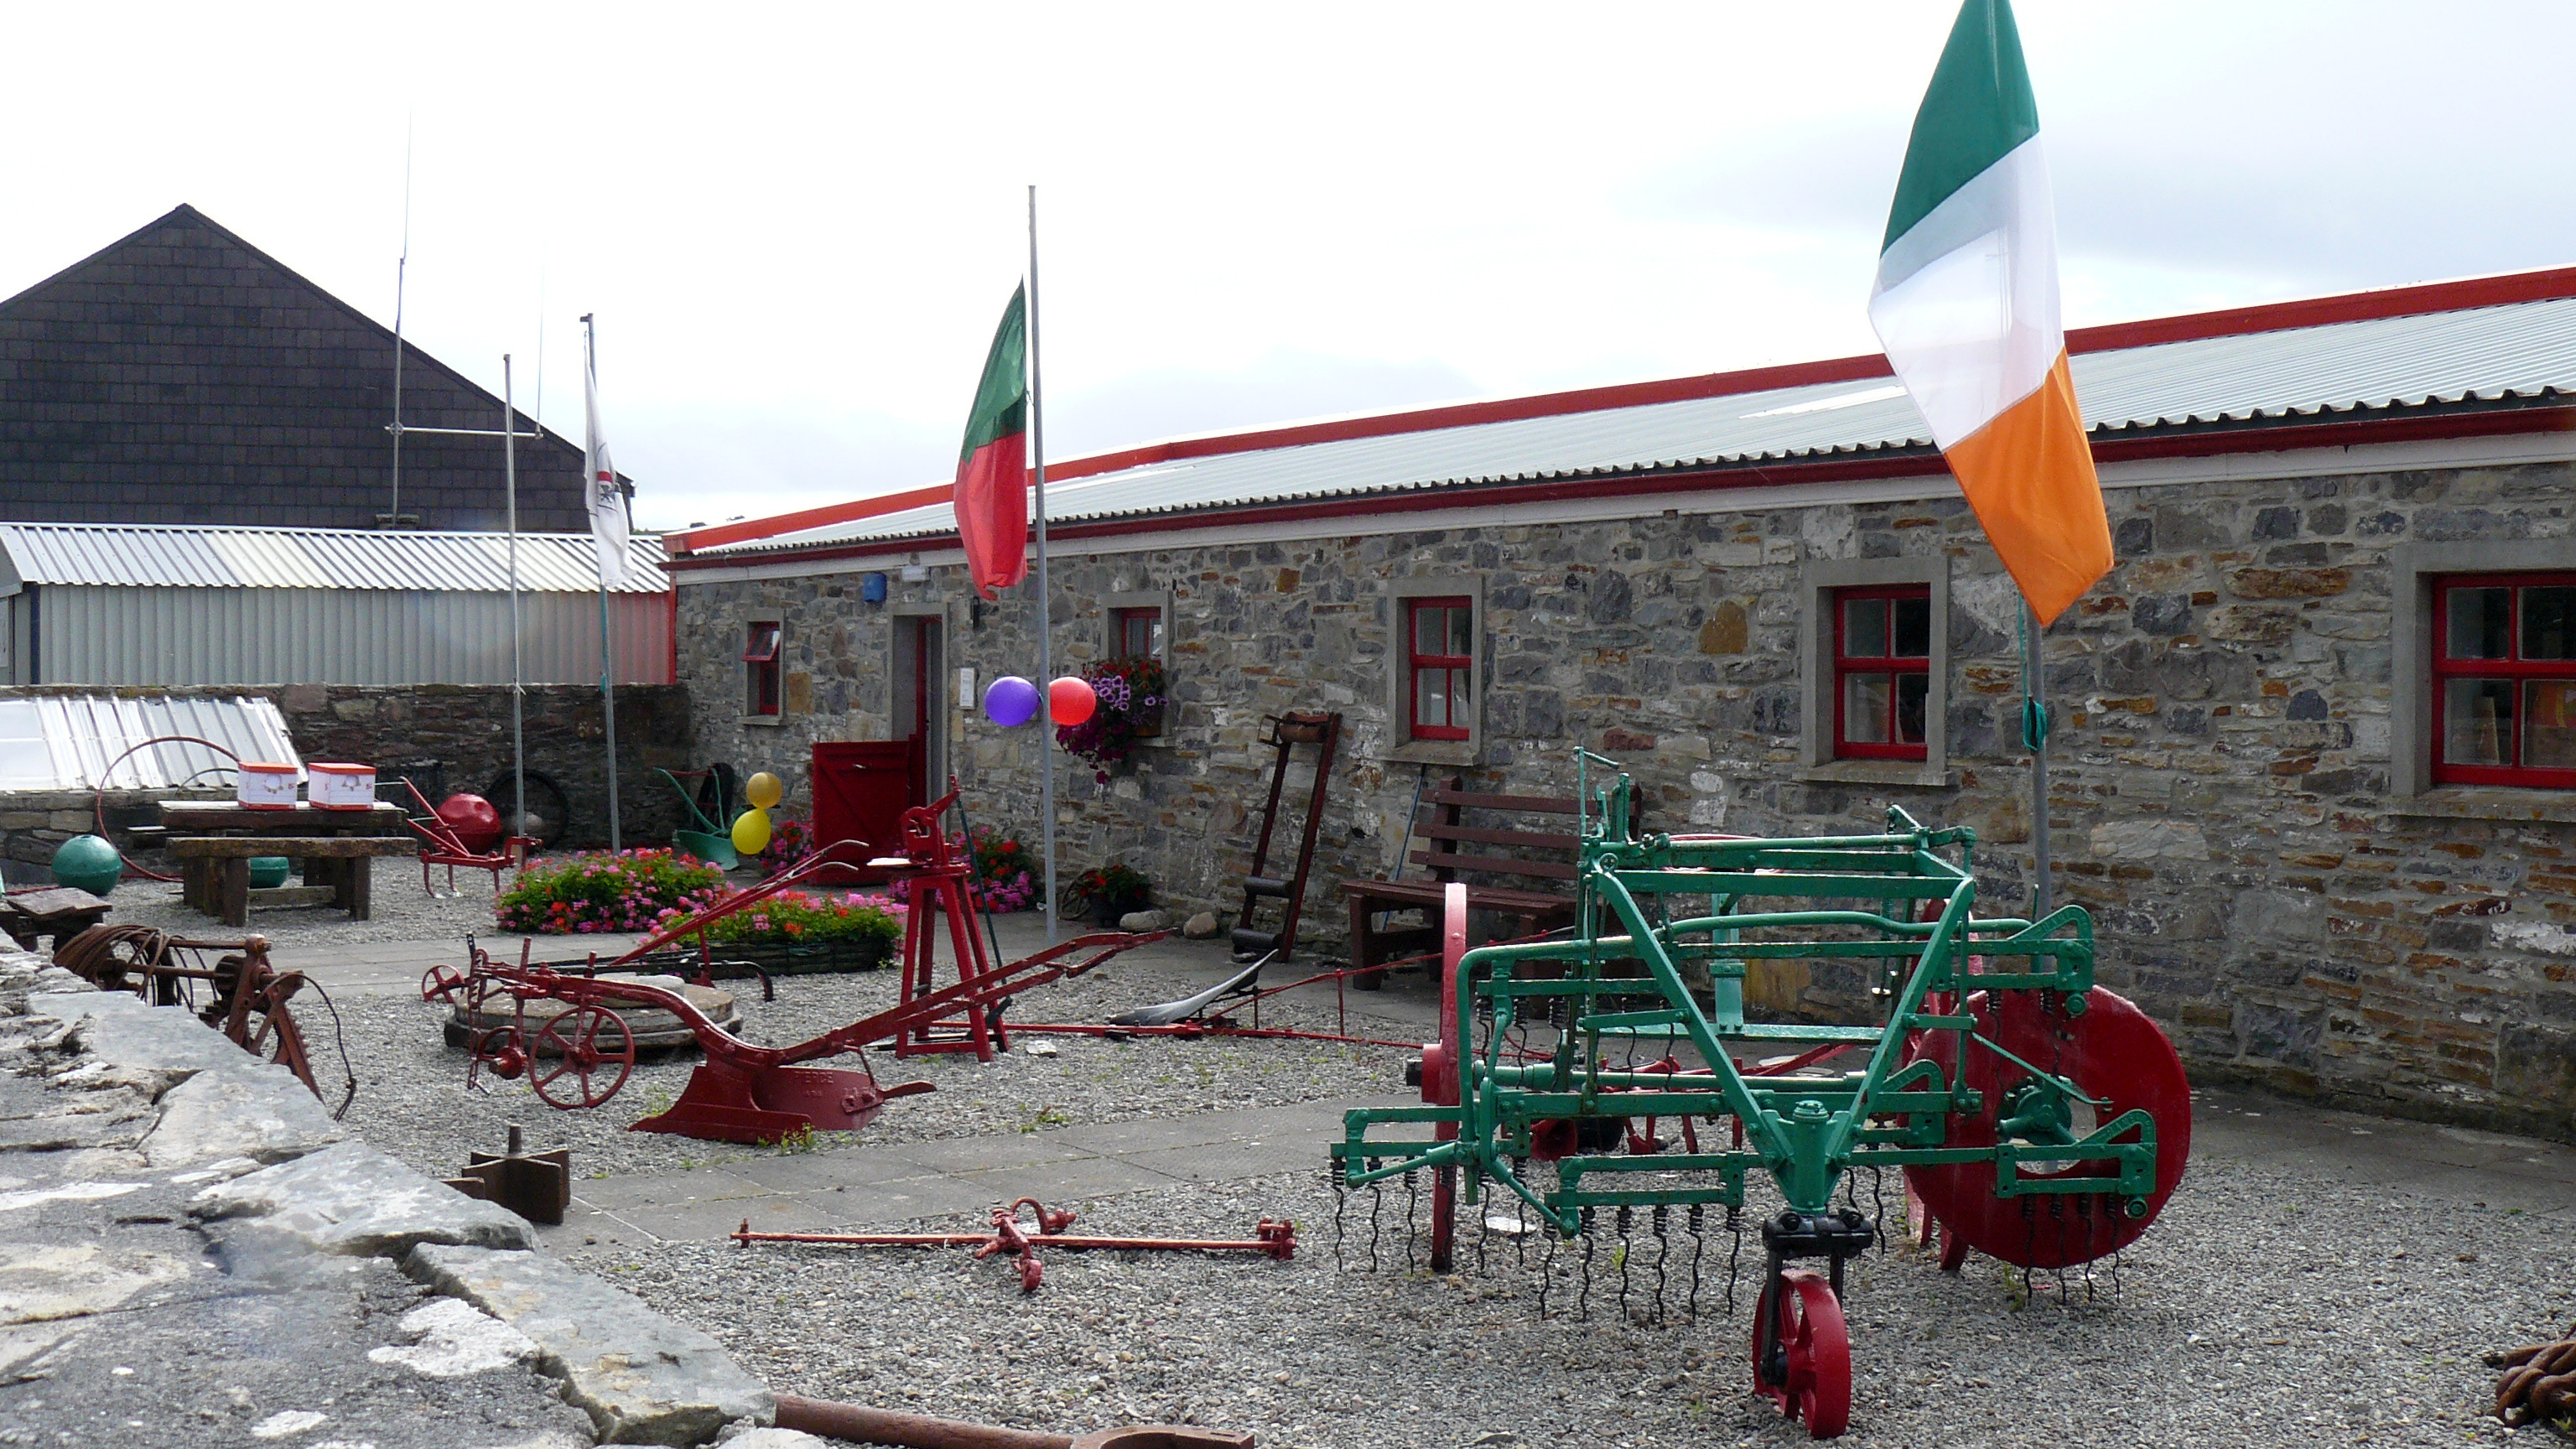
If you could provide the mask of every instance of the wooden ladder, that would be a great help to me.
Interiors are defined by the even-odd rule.
[[[1283,962],[1293,956],[1307,879],[1325,803],[1328,780],[1342,726],[1341,713],[1291,713],[1271,718],[1267,741],[1277,751],[1265,814],[1245,887],[1244,903],[1230,937],[1236,959],[1274,952]],[[1296,745],[1318,745],[1312,785],[1293,871],[1284,877],[1268,874],[1269,856],[1285,781]],[[1284,916],[1276,930],[1257,929],[1252,922],[1263,899],[1278,900]]]

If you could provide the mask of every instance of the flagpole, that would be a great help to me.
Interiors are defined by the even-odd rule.
[[[1051,947],[1058,939],[1056,852],[1056,815],[1054,803],[1051,699],[1047,693],[1051,680],[1051,594],[1049,589],[1040,362],[1036,187],[1028,186],[1029,245],[1028,312],[1029,412],[1033,469],[1038,617],[1038,686],[1041,692],[1038,739],[1040,756],[1044,898],[1047,942]]]
[[[526,835],[523,717],[523,679],[515,479],[515,440],[517,433],[512,388],[512,358],[507,354],[503,355],[504,383],[505,506],[508,535],[507,549],[512,672],[511,687],[514,811],[509,835]]]
[[[614,671],[611,638],[611,610],[604,572],[599,585],[601,660],[601,688],[603,699],[609,833],[611,851],[622,850],[613,689]],[[585,330],[586,405],[595,394],[595,326],[592,313],[581,317]],[[596,479],[586,479],[586,497],[595,493]],[[586,427],[594,433],[597,429],[596,418],[586,418]]]
[[[2045,698],[2044,633],[2026,599],[2022,604],[2024,700],[2023,709],[2023,740],[2032,752],[2032,836],[2035,872],[2033,921],[2043,918],[2052,909],[2051,848],[2047,743],[2049,724]]]

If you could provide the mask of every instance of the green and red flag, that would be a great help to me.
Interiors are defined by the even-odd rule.
[[[1868,314],[1895,372],[1916,404],[2002,561],[2043,625],[2052,620],[2108,570],[2114,559],[2104,506],[2073,384],[2061,323],[2052,195],[2040,147],[2035,101],[2008,0],[1966,0],[1917,114],[1887,227]]]
[[[1028,573],[1026,309],[1024,287],[1014,293],[993,339],[967,426],[957,471],[953,507],[973,583],[988,597],[1021,581]]]

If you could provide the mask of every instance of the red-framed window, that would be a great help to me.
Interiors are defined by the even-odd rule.
[[[1411,739],[1464,741],[1470,738],[1473,660],[1473,607],[1469,597],[1420,597],[1405,601],[1405,664]]]
[[[1848,588],[1832,593],[1834,665],[1834,752],[1837,757],[1923,761],[1927,758],[1926,719],[1929,697],[1932,617],[1928,584]]]
[[[2452,576],[2436,581],[2433,665],[2435,728],[2431,777],[2437,782],[2576,788],[2576,573]]]
[[[758,716],[777,716],[780,712],[780,662],[781,624],[775,621],[751,622],[747,627],[745,647],[741,656],[745,666],[745,709],[747,714]]]
[[[1124,658],[1160,658],[1163,644],[1163,612],[1158,606],[1118,607],[1111,611],[1110,628],[1112,655]]]

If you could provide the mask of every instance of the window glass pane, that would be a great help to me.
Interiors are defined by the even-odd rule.
[[[1470,676],[1468,671],[1462,670],[1447,671],[1451,713],[1451,724],[1462,728],[1466,726],[1470,702]]]
[[[1144,611],[1145,636],[1144,647],[1139,653],[1157,657],[1162,653],[1164,639],[1164,627],[1162,610]]]
[[[2576,680],[2535,680],[2526,682],[2523,739],[2523,765],[2537,768],[2576,768]]]
[[[1889,743],[1890,675],[1872,673],[1846,675],[1844,682],[1844,738],[1851,743]]]
[[[1854,658],[1884,657],[1887,653],[1887,601],[1883,599],[1854,599],[1843,602],[1843,655]]]
[[[1413,609],[1413,651],[1416,656],[1436,656],[1442,652],[1444,632],[1444,610],[1435,605],[1415,605]]]
[[[1447,672],[1435,669],[1417,671],[1416,675],[1415,724],[1420,727],[1446,727],[1449,722],[1446,689]]]
[[[2444,762],[2449,764],[2506,766],[2513,762],[2514,684],[2508,680],[2453,679],[2445,682],[2444,711]]]
[[[1448,654],[1457,657],[1470,657],[1473,651],[1472,628],[1472,609],[1467,606],[1453,606],[1447,610],[1448,620]]]
[[[2511,590],[2500,587],[2475,588],[2455,588],[2447,591],[2448,624],[2447,657],[2454,659],[2500,659],[2508,656]]]
[[[1911,658],[1927,658],[1930,652],[1930,601],[1928,597],[1893,599],[1893,655]]]
[[[2537,660],[2576,660],[2576,637],[2571,637],[2571,627],[2576,621],[2576,587],[2553,585],[2522,588],[2522,658]]]
[[[1928,694],[1928,673],[1905,673],[1895,676],[1896,694],[1895,726],[1897,741],[1907,744],[1923,744],[1925,740],[1925,718]]]

